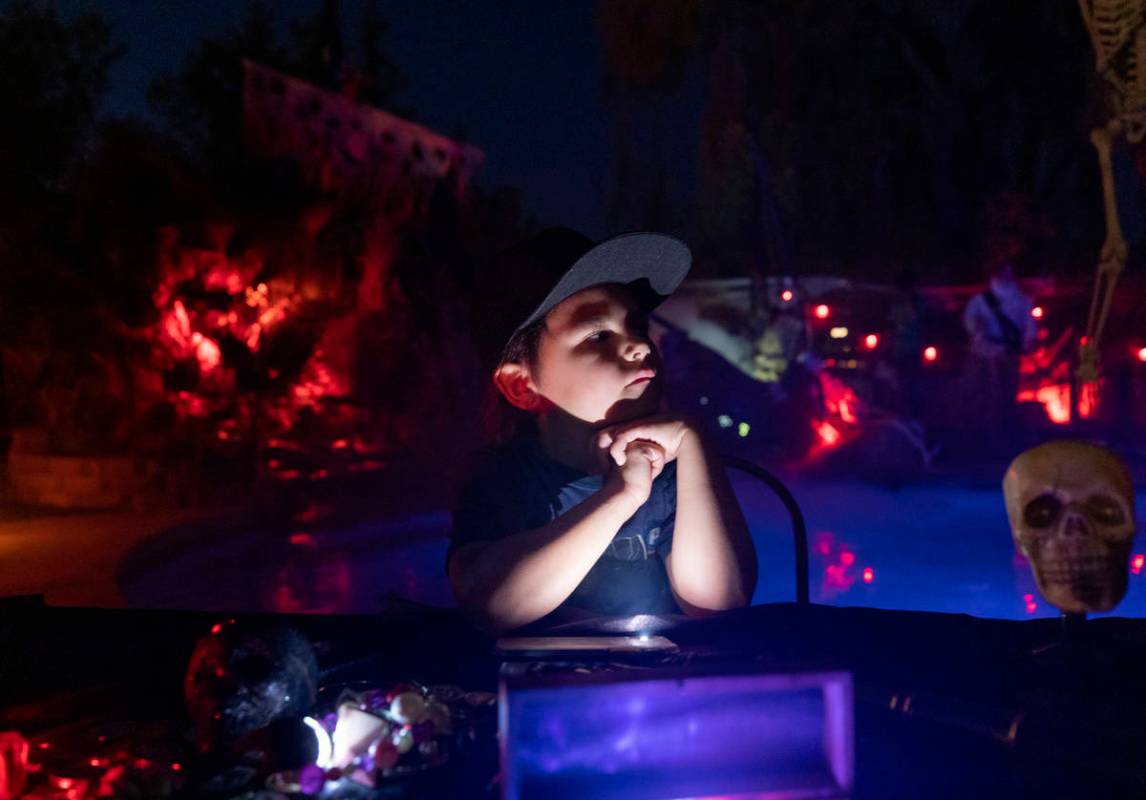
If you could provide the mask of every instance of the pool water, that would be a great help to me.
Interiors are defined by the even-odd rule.
[[[791,487],[807,520],[810,551],[810,590],[812,602],[894,609],[962,613],[986,617],[1014,619],[1058,615],[1037,592],[1027,561],[1015,551],[1000,490],[989,486],[919,485],[895,490],[857,482],[793,483]],[[795,596],[790,556],[781,566],[770,554],[788,556],[786,540],[774,522],[779,504],[757,492],[740,493],[760,555],[762,572],[753,602],[770,602]],[[1146,572],[1139,567],[1139,574],[1131,573],[1128,594],[1114,613],[1121,616],[1146,616]],[[1138,494],[1137,503],[1139,510],[1146,495]],[[1146,547],[1146,542],[1140,542],[1134,553]]]
[[[893,489],[859,482],[795,480],[789,484],[806,517],[810,549],[810,588],[812,602],[892,609],[963,613],[986,617],[1017,619],[1056,615],[1037,592],[1026,561],[1014,552],[1000,491],[996,486],[928,483]],[[120,589],[129,604],[136,607],[330,613],[371,613],[398,599],[446,607],[453,603],[444,569],[449,516],[442,511],[360,523],[339,529],[268,530],[255,518],[234,519],[171,532],[133,554],[120,570]],[[756,544],[761,571],[753,603],[781,602],[795,599],[791,527],[780,501],[752,478],[732,476]],[[1146,569],[1131,574],[1128,594],[1114,613],[1121,616],[1146,616]],[[1146,494],[1138,494],[1139,527]],[[1139,542],[1133,552],[1146,552],[1146,542]]]

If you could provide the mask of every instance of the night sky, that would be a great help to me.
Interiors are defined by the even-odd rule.
[[[448,135],[460,124],[469,141],[484,150],[488,161],[478,183],[488,187],[508,185],[522,189],[526,208],[544,223],[570,224],[597,238],[604,234],[607,161],[607,122],[601,100],[601,67],[596,25],[596,1],[541,3],[529,0],[481,3],[422,0],[378,5],[389,26],[385,47],[406,76],[410,86],[394,99],[398,105],[414,109],[420,122]],[[129,48],[112,70],[105,112],[116,115],[149,116],[146,93],[152,79],[179,68],[187,52],[203,37],[223,34],[242,25],[248,4],[234,0],[59,0],[58,9],[65,18],[84,11],[99,11],[112,25],[115,36]],[[321,0],[277,0],[274,5],[282,41],[287,37],[287,21],[311,15],[321,7]],[[352,60],[358,37],[356,27],[368,0],[344,0],[340,5],[346,52]]]

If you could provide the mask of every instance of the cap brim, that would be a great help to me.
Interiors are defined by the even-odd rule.
[[[515,333],[541,319],[564,300],[589,287],[602,284],[630,284],[646,279],[653,295],[641,295],[647,310],[652,310],[675,291],[687,274],[691,264],[691,252],[683,242],[671,236],[657,233],[638,232],[618,235],[595,246],[578,259],[567,271],[532,314],[516,329]]]

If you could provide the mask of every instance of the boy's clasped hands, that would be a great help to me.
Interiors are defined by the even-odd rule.
[[[607,481],[620,482],[619,488],[631,494],[634,500],[643,504],[650,496],[652,483],[668,463],[676,459],[684,443],[696,434],[692,425],[682,417],[660,415],[641,418],[602,430],[598,435],[597,444],[603,457],[607,459],[610,467]]]

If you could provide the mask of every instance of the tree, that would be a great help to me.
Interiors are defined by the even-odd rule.
[[[113,41],[109,26],[99,15],[87,14],[65,23],[58,18],[53,8],[25,0],[16,0],[0,16],[0,114],[6,122],[0,129],[0,202],[5,213],[28,205],[30,197],[47,195],[57,190],[86,143],[107,86],[107,70],[124,53],[124,46]]]
[[[5,266],[0,272],[0,317],[5,320],[5,338],[15,334],[38,303],[52,292],[60,277],[69,278],[59,248],[68,206],[65,184],[91,143],[93,129],[107,85],[108,68],[124,53],[124,47],[113,39],[109,25],[97,14],[86,14],[64,23],[50,5],[18,0],[9,4],[0,17],[0,118],[5,121],[0,127],[0,254]]]
[[[243,171],[242,124],[243,59],[251,60],[330,90],[345,92],[354,98],[386,109],[395,94],[405,83],[400,71],[381,46],[388,27],[372,6],[365,15],[362,31],[363,68],[349,69],[345,62],[336,0],[326,0],[314,16],[293,22],[290,45],[281,45],[275,38],[273,9],[266,0],[252,0],[246,21],[238,31],[220,38],[203,40],[188,56],[180,72],[160,77],[150,88],[149,99],[173,135],[185,142],[190,153],[225,181]]]
[[[163,76],[155,81],[149,89],[149,102],[165,122],[167,127],[200,162],[221,172],[231,171],[241,162],[242,142],[242,59],[247,58],[281,70],[287,67],[287,53],[275,42],[273,13],[268,3],[258,0],[251,3],[248,17],[241,29],[222,38],[203,40],[189,53],[180,72]]]
[[[118,320],[137,325],[155,311],[150,300],[154,286],[157,231],[163,226],[175,225],[199,218],[211,202],[209,188],[184,157],[178,144],[141,120],[113,119],[100,123],[96,144],[88,158],[78,165],[68,184],[70,205],[67,234],[68,260],[83,276],[85,302],[104,302],[115,310]]]
[[[406,76],[385,51],[382,44],[389,29],[388,23],[378,13],[376,5],[371,4],[364,13],[360,38],[362,61],[360,72],[362,87],[357,97],[360,101],[382,108],[388,108],[403,116],[413,118],[412,110],[394,107],[394,98],[408,83]]]

